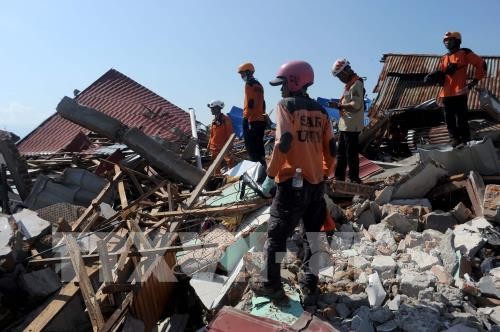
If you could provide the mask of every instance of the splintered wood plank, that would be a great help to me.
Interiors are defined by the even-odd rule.
[[[123,179],[120,179],[118,183],[118,191],[120,199],[120,201],[122,209],[127,207],[128,206],[128,202],[125,190]],[[121,172],[120,167],[117,165],[115,165],[115,173],[117,173]]]
[[[208,169],[201,180],[191,194],[186,203],[188,209],[195,203],[195,202],[199,196],[217,167],[221,164],[223,158],[228,151],[235,137],[235,135],[233,132],[217,156]]]
[[[64,239],[67,245],[72,264],[78,279],[80,288],[94,331],[101,331],[104,325],[104,319],[95,295],[95,293],[89,278],[86,272],[85,265],[81,256],[80,248],[72,235],[68,234],[64,234]]]

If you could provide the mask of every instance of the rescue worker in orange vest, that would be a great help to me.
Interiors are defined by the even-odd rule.
[[[252,63],[243,63],[238,68],[238,72],[245,83],[244,94],[243,127],[243,132],[246,149],[250,160],[256,162],[260,162],[264,167],[264,171],[266,166],[264,144],[264,134],[266,126],[265,104],[264,95],[264,90],[261,84],[254,77],[255,68]],[[266,177],[264,173],[262,177]]]
[[[467,143],[470,139],[470,134],[467,116],[467,94],[481,79],[485,77],[487,69],[486,62],[479,56],[467,48],[460,48],[462,38],[460,32],[446,32],[443,38],[443,43],[449,52],[441,57],[438,71],[431,73],[425,77],[425,82],[438,83],[443,85],[439,95],[443,102],[445,113],[445,118],[449,134],[453,147],[460,147]],[[467,82],[467,68],[469,64],[475,67],[475,74],[473,79]]]
[[[211,154],[212,160],[214,160],[222,149],[225,144],[233,132],[232,124],[230,118],[226,115],[221,112],[224,107],[224,102],[217,100],[212,100],[207,106],[209,107],[214,118],[211,125],[210,130],[210,135],[209,142],[207,147]],[[225,163],[228,168],[234,167],[232,158],[230,153],[228,151],[224,158]],[[220,174],[220,167],[216,172],[216,174]]]
[[[299,280],[304,306],[313,305],[317,294],[318,272],[317,256],[319,243],[318,235],[326,216],[326,204],[324,200],[325,187],[324,180],[333,175],[336,146],[331,125],[327,113],[322,106],[308,96],[307,89],[314,81],[314,72],[309,63],[302,61],[294,61],[282,64],[270,85],[281,85],[282,100],[276,106],[276,141],[267,171],[267,176],[262,186],[263,195],[268,195],[271,189],[277,184],[276,194],[271,205],[265,250],[265,269],[261,280],[252,279],[251,287],[256,294],[276,299],[284,296],[280,273],[280,262],[286,250],[286,242],[302,218],[305,232],[304,241],[304,258]]]
[[[330,102],[329,106],[340,109],[339,131],[337,163],[335,171],[335,176],[336,180],[343,181],[345,180],[347,166],[349,166],[349,178],[352,183],[361,183],[359,176],[359,135],[363,128],[364,124],[364,86],[363,81],[352,69],[349,62],[345,59],[338,59],[333,65],[331,70],[332,74],[345,84],[344,92],[339,102]]]

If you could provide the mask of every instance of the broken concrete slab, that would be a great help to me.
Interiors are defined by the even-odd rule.
[[[363,211],[359,213],[360,212],[356,211],[357,219],[357,223],[364,226],[366,228],[373,224],[379,223],[381,218],[381,212],[379,207],[375,202],[369,201],[364,201],[367,202],[366,207]]]
[[[483,203],[483,211],[484,217],[488,220],[493,222],[500,223],[500,185],[495,185],[491,184],[486,186],[485,191]]]
[[[391,199],[403,199],[422,198],[437,184],[438,180],[447,175],[448,171],[437,164],[433,162],[427,162],[419,165],[408,174],[401,178],[396,185]]]
[[[355,257],[350,257],[348,261],[348,265],[353,267],[357,269],[363,270],[370,265],[370,262],[367,260],[362,256],[353,256]]]
[[[469,142],[464,148],[458,149],[448,148],[427,150],[423,149],[418,149],[419,154],[422,162],[430,161],[432,160],[441,164],[452,174],[466,173],[473,170],[482,175],[495,175],[500,174],[500,163],[495,148],[491,139],[486,139],[482,141]]]
[[[449,274],[453,276],[458,266],[458,261],[456,253],[456,250],[454,246],[454,232],[448,229],[444,236],[441,240],[438,249],[445,271]]]
[[[368,285],[365,290],[365,291],[368,296],[368,301],[372,307],[377,307],[381,306],[384,301],[387,294],[384,289],[381,282],[377,272],[376,272],[368,276]]]
[[[460,289],[453,287],[438,284],[436,293],[434,295],[434,301],[446,304],[447,306],[456,307],[461,307],[463,304],[463,293]]]
[[[420,271],[425,271],[430,270],[433,266],[441,264],[440,263],[439,258],[428,254],[418,249],[410,249],[407,251],[411,256],[412,261],[416,263]]]
[[[387,256],[377,255],[378,256],[374,256],[374,258],[371,264],[372,269],[379,273],[381,279],[384,280],[389,279],[394,277],[394,275],[397,265],[396,263],[391,256]]]
[[[401,293],[410,297],[417,298],[420,291],[424,290],[435,285],[436,277],[429,272],[423,273],[419,273],[412,271],[405,271],[405,273],[402,273],[402,278],[400,283],[400,287]]]
[[[12,250],[9,244],[10,238],[12,237],[13,233],[9,220],[7,215],[1,215],[0,218],[0,257],[10,254]]]
[[[451,212],[434,211],[423,216],[424,226],[425,229],[431,229],[439,231],[445,233],[448,229],[452,229],[457,223],[458,225],[458,221]]]
[[[392,186],[387,186],[377,193],[376,192],[376,196],[374,202],[379,205],[383,205],[389,203],[392,197],[393,191],[394,191],[394,187]]]
[[[472,219],[473,218],[473,214],[471,210],[466,207],[462,202],[461,202],[456,205],[452,211],[450,211],[460,224],[468,221]]]
[[[479,280],[479,281],[477,285],[479,288],[482,294],[493,296],[500,299],[500,279],[498,279],[492,276],[488,275],[483,277]]]
[[[46,268],[44,269],[35,271],[28,273],[22,274],[20,277],[22,287],[34,300],[38,300],[43,299],[47,297],[62,287],[62,284],[60,280],[58,275],[50,268]]]
[[[395,231],[402,234],[406,234],[412,231],[416,231],[418,227],[418,220],[412,219],[407,218],[406,216],[396,212],[390,214],[381,221],[388,224],[392,227],[392,229]]]
[[[451,285],[453,278],[451,274],[446,271],[444,267],[439,265],[436,265],[431,268],[431,272],[436,276],[437,280],[438,283],[446,285]]]
[[[50,233],[51,227],[51,223],[38,217],[37,213],[28,209],[23,209],[22,211],[17,213],[13,215],[17,225],[21,231],[26,240],[34,239],[42,235]]]
[[[496,306],[493,310],[489,317],[491,321],[493,321],[495,324],[500,325],[500,306]]]
[[[456,249],[460,251],[462,255],[470,258],[474,257],[479,250],[483,247],[487,240],[480,234],[466,229],[460,228],[462,229],[454,229],[454,241],[453,245]]]
[[[406,331],[419,331],[436,332],[440,330],[442,326],[442,324],[439,318],[440,314],[434,310],[431,309],[424,306],[412,306],[403,304],[398,312],[396,312],[396,319],[401,330]]]

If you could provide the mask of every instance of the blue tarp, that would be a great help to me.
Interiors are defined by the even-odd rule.
[[[240,107],[233,106],[228,114],[227,114],[230,118],[232,122],[233,130],[236,135],[238,138],[242,138],[243,136],[242,119],[243,121],[243,109],[239,108]]]
[[[335,119],[338,122],[340,118],[339,109],[335,108],[328,107],[328,102],[330,101],[334,101],[338,102],[340,100],[338,99],[330,99],[318,97],[317,100],[318,103],[323,106],[331,118]],[[371,100],[367,98],[365,98],[365,106],[364,121],[364,125],[366,126],[368,125],[370,120],[369,119],[367,110],[368,110],[371,104]]]

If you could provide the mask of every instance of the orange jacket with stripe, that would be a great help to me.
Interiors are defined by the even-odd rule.
[[[268,175],[275,178],[275,182],[281,183],[293,177],[296,168],[301,168],[304,179],[313,184],[317,184],[323,181],[325,176],[332,176],[334,167],[336,146],[331,123],[325,110],[315,101],[307,97],[289,97],[281,100],[276,108],[277,124],[275,145],[267,171]]]
[[[229,138],[232,133],[233,133],[233,129],[232,124],[230,118],[226,115],[222,113],[216,116],[211,125],[210,133],[210,137],[208,145],[208,149],[213,153],[217,154],[222,148]]]
[[[440,59],[440,70],[445,73],[445,80],[439,96],[442,97],[447,97],[459,95],[461,90],[464,89],[467,83],[467,68],[469,64],[475,67],[475,73],[474,78],[478,80],[478,81],[485,77],[487,68],[484,60],[469,49],[465,48],[462,48],[455,52],[446,54]]]
[[[264,90],[261,84],[254,78],[245,83],[245,89],[244,106],[243,117],[250,122],[261,121],[265,121],[265,109]]]

